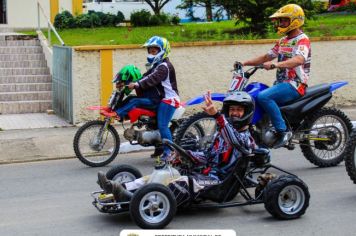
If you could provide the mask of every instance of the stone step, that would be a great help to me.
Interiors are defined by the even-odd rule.
[[[45,111],[52,108],[52,101],[50,100],[38,100],[36,101],[16,101],[4,102],[0,102],[0,114],[13,114],[30,113],[34,113],[47,112]]]
[[[0,47],[0,54],[27,54],[38,53],[42,53],[42,47],[40,46],[8,46],[4,47]]]
[[[38,40],[3,40],[5,41],[0,41],[0,47],[11,46],[40,46],[40,41]]]
[[[52,89],[52,83],[22,83],[18,84],[0,84],[0,92],[18,92],[37,91],[51,91]]]
[[[0,61],[0,68],[32,68],[47,67],[47,64],[45,60],[25,60],[23,61]]]
[[[51,77],[51,75],[18,75],[16,76],[0,76],[0,84],[4,84],[21,83],[50,83],[52,82]]]
[[[50,91],[39,91],[33,92],[0,92],[0,102],[13,101],[19,101],[46,100],[51,100],[52,96],[52,92]]]
[[[0,61],[15,61],[32,60],[45,60],[45,57],[43,53],[38,53],[34,54],[0,54]]]
[[[4,76],[19,75],[49,75],[50,73],[49,68],[45,67],[40,67],[42,68],[0,68],[0,76]]]

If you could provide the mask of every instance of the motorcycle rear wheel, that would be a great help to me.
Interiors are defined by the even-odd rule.
[[[316,166],[323,167],[328,167],[335,166],[342,162],[344,159],[346,145],[353,126],[350,120],[341,110],[333,108],[322,108],[306,118],[306,121],[301,129],[309,134],[316,130],[320,134],[330,137],[329,141],[306,140],[300,141],[300,147],[305,158]]]
[[[348,142],[347,143],[345,153],[345,164],[346,170],[351,180],[356,184],[356,129],[354,129],[354,130],[350,136],[350,138]]]
[[[104,129],[105,121],[94,120],[96,121],[89,121],[79,128],[74,138],[73,145],[76,156],[80,161],[86,165],[93,167],[99,167],[104,166],[108,164],[114,160],[118,153],[120,148],[120,140],[119,136],[117,132],[113,126],[109,124],[107,128],[108,129]]]

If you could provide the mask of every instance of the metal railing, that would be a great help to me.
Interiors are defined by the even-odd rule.
[[[39,4],[41,3],[37,2],[37,13],[38,27],[37,27],[39,32],[40,31],[42,32],[40,23],[41,21],[40,16],[41,18],[41,11],[47,22],[48,28],[48,35],[47,40],[48,38],[49,45],[51,45],[51,31],[53,31],[55,35],[63,47],[64,45],[65,47],[65,43],[64,42],[59,35],[55,28],[50,21],[41,5]]]

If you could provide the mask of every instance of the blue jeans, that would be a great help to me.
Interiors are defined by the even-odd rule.
[[[163,102],[161,102],[158,107],[157,116],[157,121],[159,130],[162,140],[164,139],[164,138],[169,140],[172,141],[172,135],[169,128],[169,123],[171,120],[176,109],[176,108],[170,105]],[[164,156],[170,152],[170,150],[167,145],[163,145],[163,149],[164,151],[163,156]]]
[[[257,100],[259,104],[265,111],[269,116],[273,125],[277,132],[282,132],[287,130],[287,127],[280,111],[279,107],[291,101],[298,99],[300,95],[297,91],[291,84],[287,83],[279,83],[265,90],[258,94]]]
[[[134,108],[139,107],[143,108],[146,107],[154,107],[156,104],[151,99],[147,98],[135,98],[137,97],[130,99],[124,106],[117,109],[116,112],[120,117],[121,118],[125,117],[128,113],[128,112]]]

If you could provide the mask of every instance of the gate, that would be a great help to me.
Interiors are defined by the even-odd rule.
[[[63,46],[57,46],[53,45],[53,62],[52,69],[53,67],[52,84],[52,90],[53,96],[52,100],[53,104],[53,109],[56,114],[71,123],[73,123],[73,105],[72,101],[73,97],[72,92],[72,48]]]

